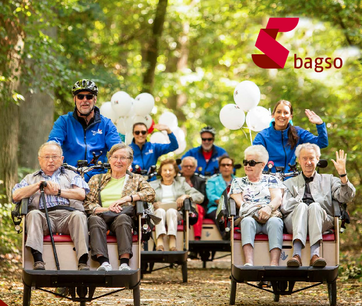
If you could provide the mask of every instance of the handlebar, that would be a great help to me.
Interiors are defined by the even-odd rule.
[[[108,169],[110,168],[110,164],[108,163],[104,163],[98,162],[98,164],[90,166],[81,166],[75,167],[66,163],[65,162],[62,166],[67,169],[71,170],[78,173],[79,173],[83,178],[85,174],[91,171],[96,169],[101,170]],[[81,162],[80,164],[82,164]]]

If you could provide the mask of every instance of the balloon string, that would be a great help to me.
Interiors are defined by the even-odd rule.
[[[252,144],[252,136],[251,129],[249,129],[250,136],[251,146]]]

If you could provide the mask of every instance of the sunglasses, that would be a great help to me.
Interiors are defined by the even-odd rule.
[[[83,100],[84,98],[85,96],[87,100],[90,100],[95,96],[91,94],[77,94],[77,97],[79,100]]]
[[[140,132],[142,135],[146,135],[147,131],[134,131],[135,136],[136,135],[140,135]]]
[[[215,139],[213,138],[202,138],[202,141],[212,141]]]
[[[255,165],[259,164],[263,162],[257,162],[254,160],[249,160],[251,161],[245,160],[243,160],[243,165],[246,166],[249,164],[251,167],[257,166]]]

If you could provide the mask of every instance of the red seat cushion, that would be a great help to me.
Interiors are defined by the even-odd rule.
[[[211,224],[215,224],[215,221],[211,219],[203,219],[203,224],[210,225]]]

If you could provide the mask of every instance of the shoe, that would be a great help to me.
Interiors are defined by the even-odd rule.
[[[45,262],[41,261],[36,261],[34,264],[34,270],[45,270]]]
[[[249,263],[245,263],[244,266],[253,266],[253,264]]]
[[[287,261],[287,266],[290,267],[298,267],[302,266],[302,264],[301,257],[297,254],[292,257],[292,258]]]
[[[108,262],[103,262],[101,266],[98,267],[97,271],[112,271],[112,267],[110,263]]]
[[[164,251],[164,246],[163,245],[159,245],[156,247],[156,251]]]
[[[84,263],[79,263],[78,266],[78,270],[81,271],[89,271],[90,269],[89,265]]]
[[[176,247],[172,247],[171,246],[170,251],[177,251],[177,248]]]
[[[310,261],[310,266],[316,267],[319,268],[324,268],[326,265],[326,260],[318,255],[314,254],[316,255],[313,255]]]
[[[119,266],[119,270],[122,271],[127,271],[131,270],[131,269],[128,264],[124,263],[123,263]]]

